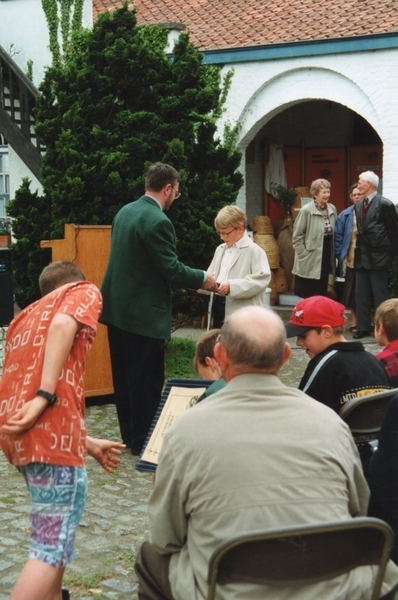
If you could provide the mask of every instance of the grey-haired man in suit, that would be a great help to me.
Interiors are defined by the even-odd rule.
[[[355,253],[356,285],[357,319],[357,331],[353,336],[356,340],[370,335],[371,327],[371,315],[372,305],[375,309],[389,297],[388,282],[388,270],[393,256],[398,254],[398,220],[395,205],[390,201],[377,192],[379,177],[373,171],[367,171],[360,174],[357,188],[364,198],[354,207],[357,224],[357,239]]]

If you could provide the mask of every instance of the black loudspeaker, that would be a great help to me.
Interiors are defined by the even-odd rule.
[[[12,249],[8,248],[0,248],[0,327],[5,327],[9,325],[14,316],[13,278]]]

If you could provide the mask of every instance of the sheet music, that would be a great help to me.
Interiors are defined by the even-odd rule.
[[[162,445],[164,436],[173,421],[183,412],[195,404],[197,399],[205,392],[206,387],[200,388],[190,388],[178,387],[172,386],[167,399],[148,443],[140,460],[152,463],[158,464],[159,455]]]

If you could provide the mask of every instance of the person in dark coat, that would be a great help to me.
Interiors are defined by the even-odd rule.
[[[174,226],[164,213],[180,195],[179,189],[180,179],[178,172],[171,166],[156,162],[148,170],[145,183],[145,194],[139,199],[124,206],[117,214],[113,222],[110,255],[101,289],[103,297],[103,308],[101,322],[107,325],[115,398],[121,435],[124,443],[131,448],[132,455],[140,453],[160,400],[164,381],[164,340],[170,339],[172,308],[172,286],[181,287],[212,289],[216,286],[214,276],[201,270],[188,267],[179,261],[176,251]]]
[[[286,326],[287,338],[297,336],[296,344],[311,358],[308,364],[299,385],[299,389],[318,401],[326,405],[339,414],[343,406],[355,398],[387,390],[392,388],[389,379],[382,365],[371,353],[366,351],[362,342],[347,342],[344,336],[345,316],[345,306],[331,299],[321,296],[314,296],[299,301],[294,308],[289,322]]]
[[[398,255],[398,219],[394,203],[380,195],[377,191],[379,180],[378,176],[369,170],[359,175],[358,188],[364,199],[354,206],[357,222],[357,242],[355,252],[357,315],[357,332],[353,336],[356,340],[370,335],[371,327],[371,315],[372,305],[375,309],[389,297],[388,282],[388,270],[393,256]]]
[[[368,516],[379,518],[389,524],[394,532],[394,542],[390,558],[398,565],[398,395],[394,395],[388,407],[379,435],[378,448],[371,459],[368,470],[367,479],[371,494],[368,509]]]

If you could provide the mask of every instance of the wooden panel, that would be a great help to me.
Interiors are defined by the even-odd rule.
[[[47,241],[42,241],[39,245],[43,248],[52,248],[52,261],[67,260],[76,263],[84,272],[88,280],[99,287],[101,285],[107,263],[110,247],[111,226],[87,226],[65,225],[64,239]],[[92,348],[88,354],[86,361],[85,388],[86,397],[113,394],[113,387],[106,327],[99,323],[97,335]]]
[[[331,184],[331,192],[330,201],[336,208],[339,214],[346,206],[347,191],[346,172],[346,147],[337,147],[335,148],[306,148],[305,153],[305,185],[310,186],[311,182],[319,178],[327,179]]]
[[[284,146],[283,149],[284,162],[285,166],[287,182],[288,187],[298,187],[302,185],[301,178],[301,147],[297,146]]]

